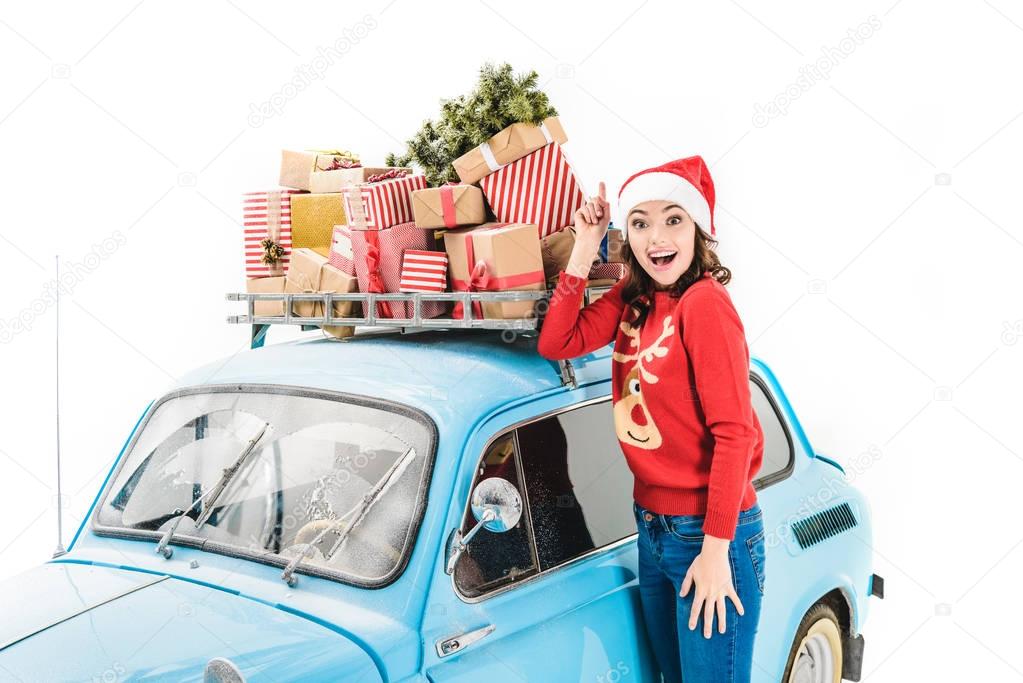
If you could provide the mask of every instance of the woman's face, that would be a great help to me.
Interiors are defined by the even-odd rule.
[[[687,212],[675,203],[661,200],[643,202],[633,207],[626,218],[629,244],[637,260],[651,278],[655,281],[657,288],[664,289],[676,282],[691,264],[694,253],[696,225]]]

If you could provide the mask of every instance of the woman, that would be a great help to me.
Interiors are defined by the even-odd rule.
[[[724,286],[732,276],[712,251],[714,186],[703,158],[694,155],[631,175],[619,191],[617,219],[623,230],[627,275],[598,299],[580,310],[587,277],[611,218],[604,187],[575,214],[575,242],[568,265],[559,274],[538,342],[538,352],[547,359],[574,358],[614,342],[612,358],[612,405],[616,434],[634,478],[634,511],[638,529],[639,585],[647,635],[666,682],[749,681],[763,593],[765,559],[762,514],[752,482],[763,460],[763,432],[751,403],[748,350],[742,323]],[[715,616],[718,634],[711,637]],[[702,614],[702,635],[696,630]]]

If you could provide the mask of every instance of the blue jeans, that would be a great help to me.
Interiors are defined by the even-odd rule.
[[[759,502],[739,513],[735,536],[729,545],[728,555],[734,587],[744,608],[744,615],[740,617],[731,598],[726,598],[726,633],[719,633],[716,610],[710,639],[704,637],[704,619],[702,610],[694,630],[688,626],[696,591],[694,583],[685,597],[680,597],[681,585],[690,565],[702,549],[704,515],[663,515],[652,512],[633,502],[638,531],[637,544],[640,595],[648,639],[666,683],[748,683],[751,677],[754,643],[760,617],[764,586],[765,566],[764,525]]]

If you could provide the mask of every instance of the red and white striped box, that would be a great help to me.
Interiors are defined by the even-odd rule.
[[[436,251],[436,243],[432,230],[420,228],[413,222],[407,222],[379,230],[351,230],[353,254],[360,292],[400,292],[402,255],[409,250]],[[395,318],[412,318],[413,304],[409,302],[382,301],[377,304],[377,316]],[[436,317],[446,312],[452,302],[439,301],[421,303],[421,314],[423,318]]]
[[[333,229],[332,243],[329,254],[328,262],[337,269],[349,275],[355,275],[356,273],[354,262],[354,256],[352,247],[351,228],[347,225],[335,225]]]
[[[446,292],[448,255],[441,251],[434,251],[407,249],[404,253],[399,288],[400,292]]]
[[[285,274],[288,266],[291,249],[291,195],[300,194],[300,190],[283,189],[242,193],[245,267],[246,277],[250,278],[280,276]],[[267,237],[283,249],[283,256],[275,263],[264,263],[263,258],[265,251],[262,242]]]
[[[623,279],[627,272],[628,266],[624,263],[596,263],[592,265],[587,277],[590,280],[610,279],[617,280]]]
[[[349,226],[355,230],[380,230],[396,225],[414,221],[411,197],[413,191],[425,189],[427,185],[425,174],[413,174],[406,176],[352,186],[342,191],[345,213]]]
[[[480,185],[498,222],[536,224],[541,239],[574,223],[573,213],[586,202],[584,193],[559,144],[555,142],[504,166],[480,180]]]

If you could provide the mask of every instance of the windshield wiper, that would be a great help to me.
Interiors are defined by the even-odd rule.
[[[156,553],[161,554],[168,560],[172,555],[173,549],[169,545],[179,525],[189,512],[193,511],[199,503],[210,497],[209,505],[204,505],[202,514],[197,518],[195,526],[197,530],[205,523],[212,514],[215,502],[223,492],[232,478],[242,466],[255,447],[265,434],[270,425],[266,422],[260,432],[251,439],[246,447],[231,466],[224,469],[221,477],[215,486],[195,500],[186,510],[175,509],[175,516],[172,524],[161,538],[156,548]]]
[[[337,519],[318,533],[310,542],[305,544],[299,554],[290,561],[280,577],[290,586],[295,586],[297,582],[295,571],[310,550],[315,547],[326,534],[338,528],[344,519],[348,517],[352,512],[356,513],[351,523],[340,532],[338,538],[329,551],[325,554],[324,559],[329,560],[333,554],[341,545],[351,532],[365,517],[367,511],[380,496],[396,473],[404,468],[405,464],[414,453],[414,448],[409,448],[388,470],[380,480],[365,494],[357,507]]]

